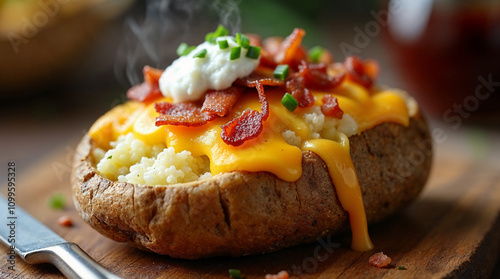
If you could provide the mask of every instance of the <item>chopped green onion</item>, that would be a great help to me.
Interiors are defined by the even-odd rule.
[[[323,48],[319,46],[314,46],[316,47],[311,48],[308,53],[309,55],[309,60],[314,63],[318,63],[320,58],[324,51],[324,48]]]
[[[188,55],[191,51],[195,49],[195,46],[190,46],[186,43],[182,42],[177,49],[177,54],[180,56],[184,56]]]
[[[273,76],[279,79],[284,80],[285,80],[289,73],[289,66],[285,64],[281,64],[276,67],[273,74],[275,75]]]
[[[229,269],[229,274],[231,278],[235,278],[239,279],[243,278],[241,276],[241,271],[237,269]]]
[[[231,50],[230,56],[230,60],[235,60],[239,58],[240,56],[241,51],[241,47],[233,47]]]
[[[194,53],[193,58],[204,58],[206,56],[207,52],[207,50],[205,49],[203,49],[201,50],[195,54]]]
[[[298,104],[297,100],[291,95],[288,93],[286,93],[282,99],[281,102],[288,110],[292,112],[297,108]]]
[[[112,155],[111,155],[106,158],[108,159],[112,159]]]
[[[224,36],[228,35],[229,32],[228,31],[223,25],[218,25],[218,27],[214,33],[215,36],[218,37]]]
[[[250,44],[250,42],[249,38],[245,35],[240,33],[236,33],[236,40],[239,45],[244,48],[249,48]]]
[[[247,51],[246,56],[247,57],[253,59],[258,59],[258,56],[259,58],[261,48],[259,47],[254,46],[250,46]]]
[[[65,197],[63,194],[59,193],[57,193],[50,197],[48,202],[50,207],[53,209],[60,210],[64,208],[65,206]]]
[[[221,49],[225,49],[229,47],[229,45],[227,41],[228,40],[221,40],[219,41],[218,42],[219,48]]]
[[[405,266],[401,265],[402,266],[398,266],[398,270],[406,270]]]
[[[216,40],[216,38],[214,34],[213,33],[209,33],[205,36],[205,40],[210,43],[213,44],[215,44]]]
[[[216,42],[216,38],[228,35],[229,32],[228,31],[223,25],[219,25],[216,31],[208,33],[207,34],[205,37],[205,40],[213,44],[217,43]]]

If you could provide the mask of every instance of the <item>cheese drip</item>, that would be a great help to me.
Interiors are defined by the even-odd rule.
[[[221,131],[220,127],[249,108],[260,110],[257,94],[245,94],[237,103],[229,116],[215,120],[201,127],[167,126],[156,127],[154,123],[156,115],[153,103],[146,106],[126,104],[124,108],[137,107],[136,111],[119,107],[112,110],[99,119],[90,130],[89,134],[95,142],[105,148],[107,143],[116,139],[118,135],[132,131],[136,137],[151,145],[163,143],[179,152],[186,150],[195,156],[207,156],[210,161],[210,170],[214,175],[225,172],[236,171],[246,171],[253,172],[264,171],[272,173],[282,180],[292,182],[300,178],[302,171],[301,165],[302,151],[308,150],[316,153],[326,164],[342,206],[348,212],[353,236],[352,250],[365,251],[373,248],[368,233],[367,222],[358,180],[350,155],[348,138],[344,135],[339,135],[339,141],[309,138],[309,129],[302,116],[307,112],[300,108],[292,112],[286,110],[280,102],[284,93],[269,86],[266,90],[270,107],[270,115],[260,136],[237,147],[230,146],[224,143],[220,137]],[[345,81],[330,94],[337,97],[340,108],[355,119],[358,125],[358,134],[379,124],[389,122],[408,126],[409,122],[408,110],[405,101],[397,91],[386,89],[371,93],[363,87],[351,82]],[[285,129],[290,130],[303,139],[301,148],[289,144],[282,138],[281,133]],[[321,105],[322,96],[327,93],[313,92],[317,105]]]
[[[351,248],[356,251],[367,251],[373,249],[373,245],[371,241],[368,233],[366,216],[357,174],[351,159],[348,136],[340,135],[340,142],[323,139],[315,139],[306,141],[303,146],[303,150],[308,150],[313,152],[320,156],[327,166],[331,178],[336,190],[337,195],[342,206],[349,213],[350,222],[352,233],[352,243]]]

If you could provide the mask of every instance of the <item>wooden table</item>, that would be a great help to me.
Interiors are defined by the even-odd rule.
[[[109,270],[124,278],[229,278],[228,268],[240,269],[246,278],[264,278],[265,274],[287,270],[297,278],[382,278],[418,277],[423,278],[463,277],[489,277],[500,255],[500,164],[496,157],[498,136],[488,138],[491,150],[484,152],[475,150],[481,143],[463,144],[463,136],[457,140],[453,131],[449,131],[447,142],[436,144],[436,154],[430,181],[419,199],[404,211],[385,221],[370,227],[371,236],[376,247],[374,251],[360,253],[349,249],[350,235],[338,236],[264,255],[235,258],[219,258],[199,260],[181,260],[140,251],[121,243],[117,243],[102,236],[82,221],[71,204],[69,180],[72,154],[76,139],[37,162],[29,169],[18,168],[16,200],[19,205],[68,241],[77,243],[92,257]],[[7,269],[8,263],[4,260],[0,261],[0,278],[61,278],[59,271],[50,265],[27,265],[18,257],[14,272]],[[393,261],[391,268],[378,269],[368,264],[368,259],[373,253],[382,251],[391,257]],[[68,203],[63,211],[52,210],[47,204],[48,198],[59,191],[67,197]],[[73,221],[73,227],[62,227],[57,224],[57,218],[67,214]],[[7,248],[1,245],[0,253],[6,256]],[[404,266],[405,270],[398,270],[398,266]],[[6,194],[6,188],[2,187],[2,193]]]

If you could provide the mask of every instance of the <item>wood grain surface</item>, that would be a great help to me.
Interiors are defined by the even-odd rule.
[[[447,278],[451,277],[478,278],[488,278],[500,255],[500,172],[498,166],[465,159],[450,151],[437,153],[429,183],[419,199],[402,212],[383,222],[370,227],[370,234],[376,247],[374,251],[362,253],[350,250],[350,235],[343,235],[319,240],[315,242],[286,249],[270,254],[237,258],[216,258],[200,260],[180,260],[141,251],[103,237],[83,222],[74,209],[71,201],[69,179],[73,148],[66,148],[42,160],[28,170],[20,168],[16,169],[17,182],[16,203],[67,240],[76,243],[104,267],[124,278],[229,278],[228,268],[240,269],[245,278],[263,278],[268,273],[275,273],[287,269],[293,278],[351,278],[355,277],[372,278]],[[28,265],[17,257],[15,271],[7,270],[7,260],[0,261],[0,278],[64,278],[57,269],[48,264]],[[368,264],[368,257],[380,250],[393,259],[391,267],[379,269]],[[47,199],[58,192],[63,193],[68,201],[64,210],[53,210],[47,204]],[[65,214],[73,220],[73,227],[62,227],[57,224],[57,219]],[[0,245],[0,254],[7,255],[7,247]],[[6,193],[6,187],[2,187],[2,194]],[[405,266],[401,271],[398,266]]]

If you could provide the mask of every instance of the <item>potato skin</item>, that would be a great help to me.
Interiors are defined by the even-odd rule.
[[[75,154],[72,181],[74,204],[83,219],[102,234],[117,241],[127,242],[138,248],[178,258],[192,259],[216,256],[238,256],[270,252],[349,229],[348,216],[340,204],[326,166],[319,156],[309,151],[303,152],[303,175],[294,183],[286,182],[267,172],[232,172],[219,175],[201,181],[167,186],[149,186],[111,181],[100,176],[92,164],[91,154],[92,144],[90,137],[86,135],[80,143]],[[359,177],[367,218],[370,223],[377,222],[398,211],[419,195],[428,177],[432,161],[432,146],[428,128],[423,118],[418,115],[410,119],[409,127],[391,123],[382,124],[350,138],[351,156]]]

